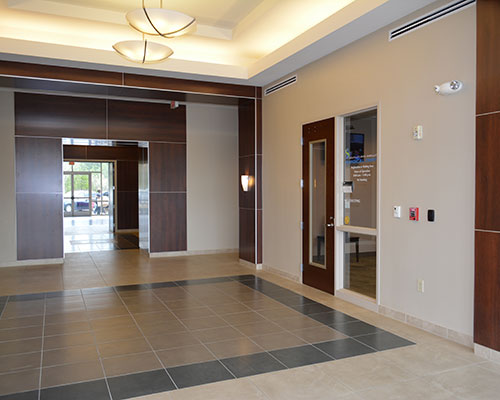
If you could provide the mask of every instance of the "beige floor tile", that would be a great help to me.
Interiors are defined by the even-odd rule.
[[[128,310],[123,306],[120,306],[120,307],[100,309],[88,310],[86,314],[89,320],[97,319],[108,318],[125,315],[129,315],[130,314]]]
[[[365,400],[458,400],[457,397],[450,392],[439,387],[438,385],[427,382],[422,379],[416,379],[416,380],[394,383],[374,388],[359,392],[357,393]]]
[[[82,346],[76,346],[59,349],[54,350],[44,351],[43,356],[43,367],[46,367],[74,363],[79,363],[91,361],[98,360],[98,354],[95,345],[86,345]]]
[[[176,317],[180,319],[187,319],[200,318],[209,316],[214,315],[214,313],[210,308],[206,307],[200,307],[196,308],[180,309],[173,310],[173,315],[174,313]]]
[[[43,316],[39,315],[41,316],[36,316],[20,318],[0,319],[0,329],[5,329],[20,328],[24,327],[33,326],[43,325]]]
[[[483,400],[497,400],[500,396],[500,374],[496,372],[482,368],[478,365],[472,365],[466,367],[444,372],[427,377],[426,381],[430,382],[452,393],[457,398],[461,398]]]
[[[26,327],[20,328],[4,329],[0,330],[0,342],[5,341],[34,338],[42,336],[43,328],[42,326],[36,326],[34,327]]]
[[[253,310],[258,311],[262,310],[275,308],[281,305],[281,304],[277,302],[266,297],[263,298],[259,300],[251,300],[247,301],[241,300],[242,304]]]
[[[167,367],[172,367],[182,365],[202,362],[209,361],[215,359],[211,352],[204,346],[199,344],[191,346],[172,349],[166,350],[157,351],[157,355],[159,356],[163,363]]]
[[[217,316],[210,316],[202,318],[185,319],[181,322],[190,330],[194,330],[207,329],[219,327],[229,325],[223,319]]]
[[[175,315],[168,311],[163,311],[159,312],[143,313],[134,314],[133,318],[135,319],[136,323],[140,326],[154,325],[160,323],[177,319]]]
[[[38,389],[39,383],[39,379],[40,369],[28,370],[24,371],[5,374],[0,375],[0,395],[4,395],[14,393]]]
[[[210,351],[214,353],[217,358],[225,358],[238,356],[251,354],[260,352],[264,351],[261,347],[257,345],[249,339],[245,337],[218,342],[206,344]]]
[[[326,326],[320,326],[316,327],[297,330],[290,331],[295,335],[299,337],[309,343],[317,343],[326,341],[342,339],[347,338],[347,336],[338,331]]]
[[[63,385],[72,383],[88,381],[103,378],[103,373],[100,361],[93,361],[91,362],[81,363],[50,367],[46,367],[42,369],[42,377],[41,388]]]
[[[226,304],[214,305],[210,306],[210,309],[217,314],[223,316],[228,314],[232,314],[236,313],[247,312],[251,310],[248,307],[241,303],[228,303],[230,304]]]
[[[141,330],[146,337],[150,337],[170,333],[185,332],[186,330],[185,326],[177,320],[168,320],[170,321],[165,321],[157,324],[141,326]]]
[[[274,333],[258,336],[252,336],[251,339],[256,343],[267,351],[275,350],[285,348],[300,346],[306,344],[306,342],[289,332],[283,331],[278,333]]]
[[[198,339],[191,333],[187,332],[179,332],[175,333],[169,333],[156,336],[149,336],[148,340],[152,347],[156,350],[160,350],[169,349],[188,346],[192,345],[196,345],[200,343]]]
[[[37,352],[11,355],[9,356],[4,356],[0,357],[0,373],[14,372],[29,369],[33,369],[40,368],[41,352],[39,351]]]
[[[160,363],[152,351],[144,353],[132,354],[110,358],[106,358],[102,360],[106,375],[108,377],[133,373],[161,369],[162,367]]]
[[[135,326],[131,325],[131,326],[103,329],[103,330],[94,331],[95,339],[97,344],[108,342],[120,340],[139,338],[143,337],[141,331]]]
[[[90,345],[94,344],[94,338],[93,334],[89,332],[79,333],[63,335],[59,335],[55,336],[45,337],[44,342],[44,350],[50,350],[69,347],[73,346],[86,345]]]
[[[145,339],[141,338],[136,338],[138,339],[123,340],[112,342],[101,343],[97,345],[99,351],[99,355],[103,358],[106,358],[118,356],[122,356],[128,354],[140,353],[144,353],[151,350],[151,349]]]
[[[45,324],[63,324],[73,322],[84,321],[88,320],[87,312],[82,311],[73,312],[58,314],[47,315],[45,318]]]
[[[14,341],[4,342],[0,343],[0,356],[18,354],[31,352],[40,351],[42,346],[42,338],[36,338],[34,339],[30,339]]]
[[[230,326],[220,327],[216,328],[194,331],[193,334],[195,337],[203,343],[210,343],[232,339],[238,338],[243,336],[243,334],[234,328]]]
[[[171,310],[182,309],[193,308],[197,308],[201,307],[205,305],[202,301],[189,297],[189,298],[178,300],[165,301],[166,306]]]
[[[91,331],[91,327],[88,321],[79,321],[77,322],[73,322],[61,324],[56,324],[46,325],[44,328],[44,335],[49,336],[67,334]]]
[[[127,315],[122,315],[124,316],[119,316],[92,320],[90,323],[94,331],[112,329],[124,328],[135,327],[136,325],[134,321],[131,316]]]
[[[342,397],[352,393],[349,388],[338,380],[322,371],[321,364],[281,371],[269,374],[259,375],[251,377],[252,382],[272,400],[304,400],[308,399],[323,400],[341,399]]]
[[[296,330],[310,328],[314,327],[325,326],[324,325],[306,316],[300,316],[294,317],[276,321],[277,324],[283,328],[289,330]]]
[[[255,336],[262,335],[279,332],[283,331],[283,328],[274,323],[270,321],[260,321],[262,322],[257,322],[246,324],[236,326],[239,331],[248,336]]]
[[[232,325],[236,326],[251,323],[266,321],[264,317],[253,311],[248,311],[250,312],[246,312],[226,315],[223,317],[225,321]]]
[[[290,308],[282,306],[277,308],[267,309],[259,311],[259,314],[269,319],[274,321],[289,318],[302,316],[302,314]]]

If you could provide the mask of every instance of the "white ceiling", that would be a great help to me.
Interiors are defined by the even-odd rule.
[[[264,85],[402,17],[434,1],[426,0],[164,0],[164,7],[189,14],[197,18],[198,28],[196,33],[172,39],[151,38],[174,49],[174,55],[163,63],[143,66],[126,61],[113,51],[111,46],[120,40],[139,39],[141,35],[127,25],[124,13],[141,6],[142,0],[0,0],[0,59],[35,61],[59,65],[84,66],[102,69],[127,70],[149,74]],[[146,0],[146,6],[158,7],[161,0]]]

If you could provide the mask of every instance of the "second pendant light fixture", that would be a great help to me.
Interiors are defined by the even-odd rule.
[[[143,40],[135,40],[123,41],[116,43],[113,47],[116,52],[128,60],[144,64],[161,62],[169,57],[173,54],[173,50],[169,47],[155,42],[151,42],[145,39],[144,35],[160,36],[166,38],[171,38],[183,35],[192,32],[196,29],[196,19],[183,13],[167,9],[163,9],[163,1],[160,0],[160,8],[146,8],[144,0],[142,0],[142,8],[131,11],[126,14],[126,18],[130,26],[143,34]]]

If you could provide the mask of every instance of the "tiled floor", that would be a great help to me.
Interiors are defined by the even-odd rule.
[[[306,286],[295,283],[265,272],[259,272],[256,278],[238,264],[235,255],[219,255],[150,260],[137,250],[71,255],[64,266],[51,267],[7,268],[0,270],[0,309],[0,394],[6,399],[108,399],[119,399],[145,395],[144,399],[366,399],[497,399],[500,391],[500,365],[478,358],[467,348],[355,306]],[[42,276],[73,275],[73,282],[62,280],[54,284],[43,280],[36,285],[38,291],[69,290],[62,293],[49,293],[17,297],[15,293],[35,292],[31,274]],[[98,289],[71,290],[69,284],[74,287],[103,286]],[[105,286],[136,284],[147,282],[158,283],[111,288]],[[99,275],[99,285],[89,285],[95,273]]]
[[[99,216],[83,217],[64,217],[64,249],[65,253],[117,250],[132,249],[139,249],[139,240],[136,233],[112,233],[109,229],[109,216]]]

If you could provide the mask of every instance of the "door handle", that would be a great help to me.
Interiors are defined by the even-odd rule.
[[[328,223],[326,224],[325,225],[325,226],[330,228],[335,226],[335,224],[333,223]]]

